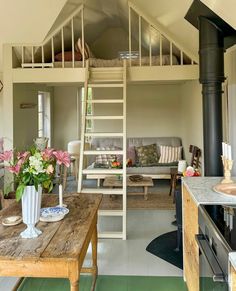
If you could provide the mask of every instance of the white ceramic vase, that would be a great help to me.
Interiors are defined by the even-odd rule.
[[[22,215],[23,221],[27,226],[27,228],[20,234],[22,238],[34,238],[39,236],[42,232],[34,226],[39,221],[40,215],[41,204],[42,192],[42,188],[40,185],[37,192],[34,186],[26,186],[22,197],[21,199],[22,201]]]

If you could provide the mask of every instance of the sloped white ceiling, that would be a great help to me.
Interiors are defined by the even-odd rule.
[[[217,14],[235,29],[236,29],[236,19],[235,15],[236,7],[236,1],[234,0],[226,0],[228,1],[222,0],[201,0],[201,1]]]
[[[38,1],[34,0],[22,0],[18,1],[0,0],[0,71],[2,71],[2,45],[5,43],[26,43],[39,42],[43,40],[63,7],[68,0],[42,0]]]
[[[128,0],[42,0],[38,1],[32,0],[24,0],[18,1],[0,0],[0,72],[2,63],[2,44],[5,43],[40,42],[64,20],[69,16],[78,5],[84,3],[86,8],[85,15],[86,33],[87,37],[86,40],[90,43],[94,42],[97,38],[109,28],[114,27],[121,27],[127,31],[128,29],[128,8],[127,10]],[[164,27],[170,32],[174,39],[189,51],[196,55],[198,51],[198,31],[184,19],[186,13],[193,0],[131,0],[131,2],[142,10],[144,14],[148,15],[155,21]],[[232,26],[236,29],[236,19],[234,15],[236,4],[236,0],[200,0],[219,15]]]

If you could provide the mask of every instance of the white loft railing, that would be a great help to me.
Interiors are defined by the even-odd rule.
[[[173,58],[177,57],[179,65],[190,64],[197,64],[197,57],[187,51],[171,37],[165,33],[161,27],[158,27],[156,23],[152,19],[147,16],[143,14],[143,12],[136,7],[133,3],[129,2],[129,61],[129,65],[132,66],[132,58],[131,56],[133,51],[132,42],[133,37],[132,32],[132,26],[133,22],[137,23],[138,27],[134,29],[138,32],[138,39],[136,36],[136,40],[138,43],[138,50],[139,66],[143,65],[142,64],[142,49],[148,42],[148,49],[149,65],[152,66],[153,64],[153,47],[155,43],[156,49],[159,53],[159,65],[162,66],[163,64],[163,55],[169,55],[169,65],[174,65]],[[147,27],[143,33],[142,27]],[[166,43],[170,44],[168,48],[166,48]],[[158,42],[156,37],[152,37],[158,35]],[[134,50],[135,52],[137,49],[137,45]],[[165,48],[163,47],[163,43],[165,44]],[[143,42],[145,38],[145,43]],[[145,32],[145,36],[143,35]]]
[[[59,67],[75,67],[79,66],[85,68],[85,45],[84,22],[84,6],[80,5],[70,16],[41,43],[37,44],[20,44],[13,45],[13,51],[14,67],[31,68],[49,68],[58,67],[55,63],[55,53],[61,52],[61,58]],[[129,32],[129,36],[128,49],[125,53],[129,66],[154,66],[158,65],[162,66],[167,64],[171,66],[175,65],[196,64],[198,61],[196,56],[187,51],[168,34],[164,30],[160,25],[158,26],[155,20],[147,16],[132,3],[130,1],[128,6],[129,18],[128,26]],[[77,65],[76,59],[75,45],[76,41],[75,36],[81,38],[81,47],[82,60]],[[71,51],[71,57],[70,62],[66,62],[65,57],[65,51],[68,50],[68,46]],[[121,61],[120,66],[123,66]]]
[[[19,59],[21,60],[21,64],[20,64],[22,68],[34,68],[39,67],[44,68],[53,67],[55,59],[55,38],[60,36],[61,40],[62,67],[65,68],[65,36],[64,32],[66,28],[70,27],[71,33],[71,44],[72,58],[71,62],[73,67],[75,67],[75,38],[74,19],[79,16],[81,20],[81,29],[82,51],[82,67],[85,67],[85,54],[84,49],[85,45],[84,36],[84,9],[83,5],[80,5],[59,27],[55,30],[41,43],[13,45],[13,51],[16,50],[15,53],[20,53]],[[45,62],[45,47],[51,51],[51,58],[47,57],[52,60],[49,62]],[[40,57],[41,61],[35,61],[35,56],[37,52]],[[21,49],[18,48],[21,47]]]

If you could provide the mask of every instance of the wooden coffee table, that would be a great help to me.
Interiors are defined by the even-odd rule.
[[[143,192],[130,192],[126,194],[131,195],[143,195],[145,200],[148,200],[148,187],[153,187],[154,185],[153,181],[151,177],[142,177],[144,178],[140,181],[134,182],[129,179],[129,177],[127,177],[127,186],[130,187],[141,187],[143,188]],[[122,179],[120,179],[116,176],[107,176],[109,177],[105,177],[103,184],[104,187],[112,187],[110,188],[122,187]]]
[[[101,201],[102,195],[98,194],[71,194],[64,197],[64,202],[70,211],[63,220],[51,223],[44,222],[40,222],[36,225],[43,232],[39,237],[32,239],[23,239],[19,235],[26,226],[22,223],[18,225],[9,227],[3,226],[1,222],[4,217],[15,215],[21,215],[21,210],[20,203],[14,203],[0,212],[0,276],[39,277],[66,278],[70,279],[70,291],[79,291],[79,280],[81,272],[92,273],[94,278],[92,288],[94,291],[97,273],[97,213],[99,205]],[[53,194],[43,195],[42,207],[49,206],[55,206],[58,202],[58,196]],[[90,241],[92,245],[92,266],[87,268],[82,267],[83,263]]]

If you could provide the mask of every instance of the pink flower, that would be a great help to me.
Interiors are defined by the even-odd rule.
[[[0,160],[9,162],[12,158],[13,156],[13,151],[11,150],[7,151],[2,152],[4,153],[0,153]]]
[[[55,149],[46,148],[47,149],[43,150],[42,155],[43,160],[49,160],[52,156],[53,158],[54,150]]]
[[[10,172],[14,174],[18,175],[20,171],[20,166],[21,165],[17,164],[14,166],[10,166],[6,168],[10,171],[8,172]]]
[[[49,165],[46,170],[47,175],[48,174],[52,174],[54,171],[54,167],[51,165]]]
[[[57,160],[57,162],[59,165],[63,164],[67,167],[71,166],[70,165],[70,157],[68,153],[69,152],[63,151],[54,151],[53,153]]]
[[[20,165],[20,166],[26,161],[30,154],[31,153],[27,151],[25,152],[21,152],[23,153],[18,152],[17,155],[18,163],[16,163]]]

